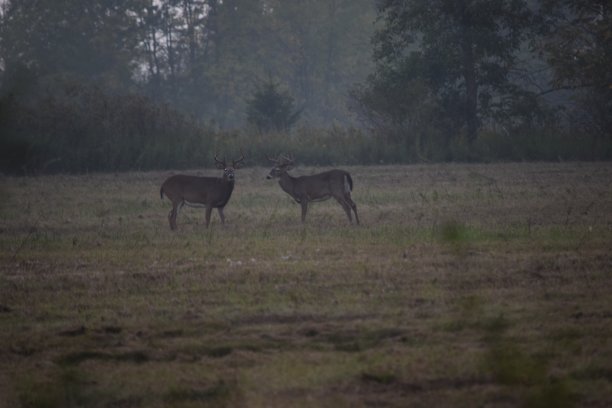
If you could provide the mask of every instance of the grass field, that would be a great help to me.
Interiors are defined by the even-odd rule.
[[[235,191],[225,210],[228,222],[223,228],[215,211],[210,229],[204,229],[204,210],[187,208],[178,215],[178,231],[170,232],[166,218],[171,204],[159,198],[159,187],[170,172],[0,178],[0,406],[7,407],[319,407],[389,406],[394,407],[518,407],[612,407],[612,163],[521,164],[348,167],[356,184],[353,194],[363,225],[350,227],[340,206],[332,201],[311,205],[305,226],[300,224],[300,210],[274,181],[265,180],[268,168],[246,168],[238,171]],[[310,174],[318,169],[298,168],[293,174]]]

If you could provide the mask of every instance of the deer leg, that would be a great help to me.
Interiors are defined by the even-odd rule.
[[[212,210],[214,208],[210,207],[206,207],[205,214],[205,222],[206,228],[208,228],[210,221]]]
[[[346,198],[338,197],[334,197],[339,204],[341,205],[347,216],[351,224],[353,223],[351,211],[351,208],[345,199]]]
[[[347,195],[346,199],[350,207],[353,211],[354,212],[357,225],[359,225],[360,224],[359,219],[357,212],[357,207],[356,205],[350,196],[351,195]]]
[[[220,208],[217,208],[221,221],[222,225],[226,224],[225,223],[225,217],[223,212],[223,208],[222,207],[218,207]]]
[[[301,206],[301,218],[303,224],[305,222],[308,205],[308,203],[305,199],[300,202]]]
[[[177,226],[176,223],[176,219],[178,211],[178,203],[173,202],[173,206],[168,215],[168,219],[171,230],[176,230]]]

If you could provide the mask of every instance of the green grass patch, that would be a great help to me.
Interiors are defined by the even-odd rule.
[[[220,381],[204,389],[184,388],[186,387],[176,386],[165,392],[162,397],[164,402],[171,405],[187,402],[192,402],[200,404],[217,404],[225,400],[230,396],[231,388],[225,381]]]

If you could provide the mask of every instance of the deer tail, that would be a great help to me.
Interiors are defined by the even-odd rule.
[[[163,189],[163,185],[160,189],[160,199],[163,199],[164,195]]]
[[[351,177],[349,173],[346,173],[345,176],[345,188],[347,192],[351,192],[353,188],[353,182]]]

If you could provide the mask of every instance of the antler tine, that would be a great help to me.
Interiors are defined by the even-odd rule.
[[[283,161],[284,163],[289,164],[294,162],[294,160],[293,155],[289,154],[288,156],[286,155],[282,155],[281,153],[280,157]]]
[[[235,167],[245,159],[242,149],[240,150],[241,156],[238,160],[232,160],[233,166],[234,167]]]
[[[226,167],[225,157],[223,160],[219,160],[217,156],[217,154],[215,154],[214,157],[214,159],[217,164],[221,164],[224,167]]]
[[[278,159],[274,159],[270,157],[266,154],[267,159],[272,162],[276,164],[276,162],[277,164],[279,160]]]

